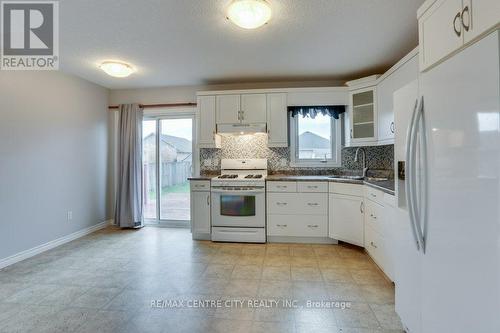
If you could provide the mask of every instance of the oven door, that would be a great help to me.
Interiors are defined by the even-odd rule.
[[[249,228],[256,227],[265,227],[265,187],[257,188],[221,188],[223,187],[216,188],[212,187],[211,190],[212,205],[211,209],[212,221],[212,226],[239,227],[245,227]]]

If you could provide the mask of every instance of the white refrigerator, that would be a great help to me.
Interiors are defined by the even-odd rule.
[[[396,189],[397,201],[397,219],[394,233],[397,246],[395,259],[396,310],[409,333],[475,332],[500,332],[500,32],[495,31],[427,72],[421,73],[418,79],[394,93],[394,104],[396,128],[395,157],[398,176]]]

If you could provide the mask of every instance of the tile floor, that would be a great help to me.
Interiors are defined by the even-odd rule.
[[[108,228],[9,267],[0,270],[0,332],[264,332],[268,333],[281,332],[357,332],[402,332],[401,324],[394,310],[394,288],[362,251],[351,247],[330,245],[276,244],[228,244],[193,241],[187,229],[149,228],[136,231]],[[219,301],[219,307],[151,307],[152,300],[208,300]],[[349,302],[351,308],[308,308],[306,300]],[[295,300],[294,306],[250,307],[248,300]],[[226,307],[228,300],[244,300],[243,306]]]

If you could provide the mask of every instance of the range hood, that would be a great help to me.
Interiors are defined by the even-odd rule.
[[[245,124],[241,123],[234,124],[217,124],[217,134],[226,135],[239,135],[259,133],[267,133],[266,123]]]

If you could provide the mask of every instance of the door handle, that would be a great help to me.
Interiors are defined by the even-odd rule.
[[[459,19],[461,19],[461,12],[458,12],[455,16],[452,23],[455,34],[459,37],[461,36],[461,30],[457,29],[456,21]]]
[[[360,204],[360,212],[363,213],[364,213],[364,204],[363,200]]]
[[[390,129],[391,133],[395,133],[395,123],[393,122],[391,122]]]
[[[464,28],[466,32],[468,32],[470,28],[470,22],[471,17],[469,11],[469,7],[467,6],[465,6],[461,13],[461,19],[462,25]],[[464,14],[467,13],[468,21],[467,19],[468,24],[466,26],[464,19]]]
[[[412,204],[413,200],[412,195],[410,178],[413,171],[412,164],[412,143],[414,124],[418,106],[419,108],[419,100],[417,99],[415,103],[410,122],[407,130],[406,141],[406,171],[405,184],[406,190],[405,190],[407,206],[410,222],[412,234],[418,251],[420,248],[420,243],[418,238],[416,229],[415,224],[415,217],[413,208]]]

